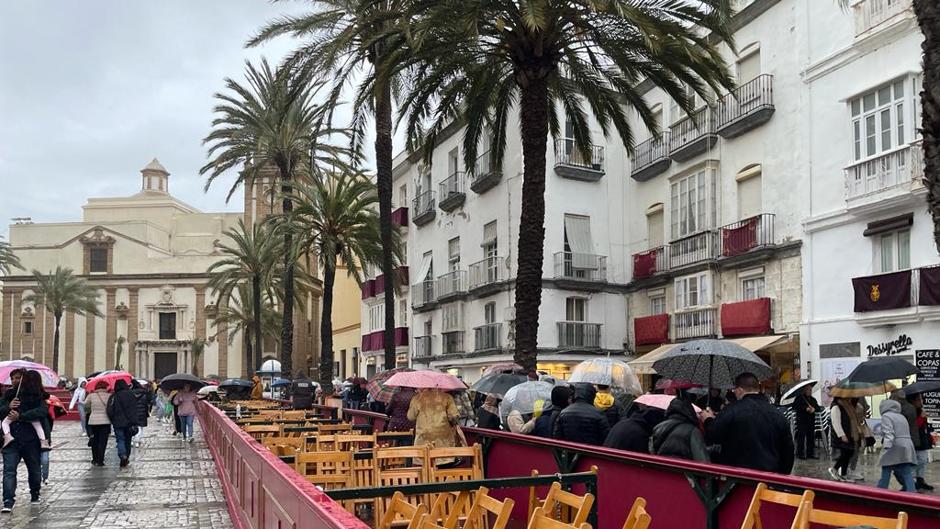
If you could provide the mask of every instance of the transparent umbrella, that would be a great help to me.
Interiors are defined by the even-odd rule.
[[[516,410],[523,414],[532,414],[535,410],[538,402],[544,410],[545,405],[551,403],[551,393],[554,386],[550,383],[541,381],[530,381],[512,387],[506,392],[504,397],[499,406],[500,416],[505,419],[511,411]]]
[[[641,395],[643,391],[639,381],[631,367],[624,362],[608,358],[598,358],[584,361],[577,365],[569,378],[570,383],[586,383],[609,386],[612,388],[621,390],[626,393],[634,395]]]

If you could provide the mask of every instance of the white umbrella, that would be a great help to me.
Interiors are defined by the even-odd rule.
[[[500,415],[504,420],[512,410],[516,410],[523,414],[530,414],[534,412],[536,407],[536,403],[541,401],[543,409],[545,405],[551,403],[551,393],[554,386],[548,382],[536,381],[530,381],[512,387],[506,393],[499,406]]]
[[[281,374],[281,364],[278,360],[270,359],[263,362],[258,372],[260,374]]]
[[[807,379],[798,382],[791,387],[781,398],[780,405],[786,406],[787,405],[791,405],[795,399],[806,386],[811,386],[817,384],[819,380],[813,379]]]
[[[641,395],[643,391],[639,381],[631,367],[624,362],[608,358],[599,358],[584,361],[576,366],[568,380],[571,383],[587,383],[608,386],[632,395]]]
[[[200,389],[197,393],[199,395],[203,395],[203,396],[207,395],[211,393],[218,392],[219,390],[218,386],[215,386],[209,385]]]

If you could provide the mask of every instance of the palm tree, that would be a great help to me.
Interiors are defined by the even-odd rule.
[[[242,333],[248,364],[250,372],[258,367],[252,364],[253,350],[252,341],[257,323],[253,309],[251,289],[248,283],[239,283],[236,288],[237,295],[230,297],[227,303],[217,308],[217,313],[213,321],[213,325],[217,330],[214,336],[218,339],[227,339],[230,345],[238,333]],[[261,306],[260,319],[261,337],[277,339],[281,325],[281,315],[273,308],[272,299],[265,298]],[[263,351],[258,350],[256,363],[260,364],[260,359]],[[228,336],[224,335],[227,330]]]
[[[224,81],[229,93],[216,93],[215,98],[221,102],[213,109],[217,116],[212,123],[214,129],[203,141],[208,145],[209,161],[199,170],[202,175],[208,174],[206,191],[218,176],[234,168],[243,167],[227,195],[227,201],[241,185],[250,186],[263,182],[265,171],[273,167],[280,182],[283,212],[289,213],[292,208],[290,192],[294,183],[327,162],[331,168],[348,154],[348,150],[325,143],[330,137],[343,131],[330,129],[325,123],[331,108],[315,105],[313,101],[318,85],[289,68],[272,69],[265,59],[259,68],[246,62],[246,86],[228,78]],[[283,321],[281,340],[281,364],[286,373],[292,371],[293,317],[295,290],[295,255],[283,253],[284,292]],[[284,232],[284,248],[292,247],[291,232]]]
[[[59,354],[60,328],[62,316],[67,312],[79,315],[90,315],[98,317],[104,317],[98,308],[98,300],[99,296],[97,290],[83,279],[73,274],[71,269],[59,266],[48,274],[44,274],[36,270],[32,271],[36,284],[32,293],[23,298],[23,303],[33,303],[37,308],[42,307],[53,314],[54,320],[53,354],[52,365],[53,369],[58,370],[59,366]]]
[[[331,391],[333,371],[332,307],[334,282],[338,265],[343,265],[349,275],[361,284],[363,280],[363,267],[380,263],[383,258],[383,247],[379,219],[375,212],[376,193],[370,180],[362,172],[341,172],[308,185],[297,185],[295,191],[296,210],[284,221],[298,233],[298,242],[303,250],[311,252],[318,256],[318,263],[323,272],[323,305],[321,319],[321,351],[319,371],[319,381],[325,392]],[[396,259],[400,257],[400,240],[395,237],[391,249]]]
[[[393,153],[392,126],[392,95],[395,82],[387,74],[393,63],[408,55],[406,8],[411,0],[314,0],[314,11],[302,16],[286,16],[267,24],[248,42],[248,46],[255,46],[282,35],[289,34],[305,40],[289,61],[301,65],[304,70],[320,72],[324,78],[334,79],[328,105],[336,105],[345,86],[354,83],[360,86],[353,105],[352,138],[353,149],[359,153],[365,138],[365,127],[371,115],[375,121],[375,157],[381,239],[384,250],[380,267],[386,279],[393,278],[397,262],[392,250],[394,238],[391,218]],[[396,365],[393,338],[395,319],[394,289],[387,288],[384,295],[385,307],[385,367]],[[363,69],[369,81],[362,83]]]
[[[927,198],[930,211],[934,221],[934,235],[936,248],[940,252],[940,4],[934,0],[913,0],[914,11],[925,38],[922,44],[924,77],[921,95],[922,111],[922,131],[924,155],[924,171],[925,181],[928,192]]]
[[[9,275],[13,269],[18,269],[23,270],[23,267],[19,259],[13,251],[11,245],[0,238],[0,275]]]
[[[440,134],[457,120],[465,126],[463,145],[465,165],[472,174],[481,137],[490,135],[490,166],[500,169],[506,148],[507,128],[512,112],[518,111],[523,153],[522,207],[518,240],[518,267],[515,296],[516,362],[530,370],[536,367],[538,321],[543,265],[546,155],[548,134],[560,136],[560,108],[571,127],[575,146],[583,159],[590,159],[590,112],[606,137],[616,130],[626,148],[632,151],[634,135],[628,120],[628,109],[634,111],[649,129],[659,134],[652,112],[638,85],[645,79],[669,94],[687,113],[694,111],[686,87],[703,96],[733,85],[728,69],[715,46],[718,38],[733,46],[729,0],[702,0],[698,2],[607,0],[415,0],[411,59],[397,66],[409,72],[407,95],[400,99],[410,147],[423,146],[427,161]]]
[[[262,341],[263,337],[261,317],[265,294],[269,294],[273,276],[279,269],[277,265],[279,257],[289,253],[284,251],[283,239],[273,234],[269,223],[254,223],[249,229],[240,218],[236,226],[226,231],[227,240],[218,244],[217,248],[223,257],[211,265],[206,271],[210,276],[208,286],[216,291],[219,301],[218,306],[232,305],[233,292],[238,291],[244,285],[251,285],[246,297],[239,297],[241,303],[251,303],[254,322],[252,335],[255,341],[254,350],[259,361],[263,350]],[[257,368],[256,360],[251,357],[250,348],[247,362],[250,371]]]

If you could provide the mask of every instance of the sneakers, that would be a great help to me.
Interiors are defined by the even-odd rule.
[[[927,484],[923,477],[916,478],[915,487],[916,490],[932,491],[934,490],[934,486]]]
[[[5,434],[3,437],[3,448],[6,448],[14,439],[14,437],[10,434]]]
[[[120,467],[123,468],[129,465],[129,459],[125,457],[120,459]]]
[[[195,440],[194,439],[193,437],[189,437],[188,440],[189,443],[191,443]]]
[[[41,499],[39,495],[36,495],[31,497],[30,504],[37,505],[41,503]]]
[[[829,475],[835,480],[838,481],[845,481],[845,478],[840,475],[836,470],[835,468],[831,467],[828,470]]]
[[[5,505],[1,508],[0,509],[0,513],[5,514],[10,514],[12,511],[12,506],[9,506]]]

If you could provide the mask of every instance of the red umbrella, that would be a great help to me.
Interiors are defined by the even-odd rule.
[[[99,381],[107,383],[109,392],[114,391],[114,385],[119,380],[124,380],[129,386],[133,378],[130,373],[123,371],[108,371],[97,376],[87,381],[86,388],[90,391],[94,391]]]
[[[460,379],[450,374],[437,371],[427,370],[419,370],[411,372],[400,372],[395,374],[385,382],[385,386],[400,387],[409,387],[419,389],[438,389],[446,391],[459,390],[464,390],[468,388]]]
[[[656,389],[667,390],[674,390],[695,388],[704,387],[701,385],[692,383],[688,381],[669,379],[660,379],[655,386]]]

